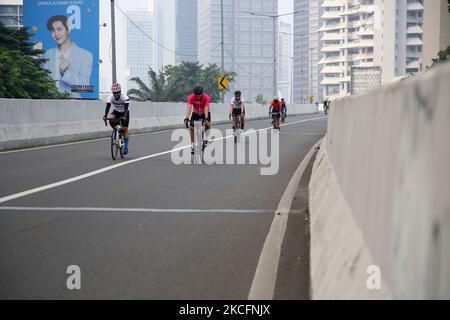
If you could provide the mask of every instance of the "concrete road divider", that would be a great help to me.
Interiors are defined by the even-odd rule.
[[[375,298],[416,299],[450,299],[450,104],[450,63],[436,67],[423,74],[371,92],[366,95],[342,99],[332,103],[327,135],[315,163],[310,184],[312,298],[316,299]]]
[[[75,100],[36,100],[0,99],[0,111],[2,115],[0,119],[0,151],[84,140],[89,139],[108,137],[111,129],[105,126],[102,120],[105,108],[105,102],[99,101]],[[131,133],[149,132],[182,127],[186,109],[186,103],[170,103],[130,102],[130,109],[131,114],[130,127]],[[217,124],[228,122],[229,104],[211,104],[213,122]],[[268,106],[249,104],[246,108],[246,119],[253,119],[268,118]],[[289,105],[288,109],[289,115],[308,114],[317,112],[315,105]]]

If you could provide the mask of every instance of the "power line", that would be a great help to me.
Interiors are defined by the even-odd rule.
[[[243,67],[238,63],[235,61],[234,56],[228,49],[228,48],[224,46],[225,51],[227,52],[229,56],[232,60],[235,65],[242,70],[249,76],[252,77],[251,73],[250,73]]]
[[[118,6],[116,2],[115,1],[115,5],[118,9],[134,26],[146,36],[146,37],[157,45],[166,50],[170,52],[174,53],[179,56],[192,57],[196,57],[196,55],[183,54],[168,48],[161,44],[155,40],[139,27],[123,10]]]

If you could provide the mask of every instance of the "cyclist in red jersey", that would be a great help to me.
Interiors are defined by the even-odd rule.
[[[203,93],[203,89],[200,85],[196,85],[193,90],[193,94],[187,98],[187,110],[186,117],[184,121],[186,126],[190,122],[191,149],[192,154],[194,150],[194,121],[205,120],[205,141],[207,144],[207,139],[206,139],[208,132],[211,127],[210,98],[207,94]],[[205,115],[209,115],[206,118]]]
[[[280,120],[281,114],[282,104],[278,97],[276,96],[275,96],[273,101],[271,102],[270,107],[269,113],[271,114],[273,121],[272,120],[273,126],[273,128],[276,129],[280,130]]]

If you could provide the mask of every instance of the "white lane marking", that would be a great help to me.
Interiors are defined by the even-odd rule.
[[[0,155],[16,153],[31,151],[39,150],[44,149],[60,147],[74,145],[88,143],[106,140],[110,138],[99,138],[97,139],[87,140],[75,142],[65,143],[52,145],[46,146],[29,148],[16,150],[4,151],[0,152]]]
[[[190,145],[178,148],[134,159],[123,162],[100,169],[80,175],[75,177],[32,189],[14,194],[0,198],[0,203],[2,203],[19,198],[50,189],[54,188],[84,179],[115,169],[120,167],[163,155],[169,154],[175,152],[185,149],[190,148]],[[317,118],[307,119],[287,124],[284,126],[305,122],[313,121],[318,120],[324,118],[324,117]],[[244,133],[245,134],[255,133],[259,131],[266,130],[273,127],[263,128],[265,129],[254,130]],[[220,139],[226,139],[234,137],[231,135]]]
[[[0,207],[0,211],[41,211],[52,212],[56,211],[61,212],[121,212],[164,213],[228,213],[235,214],[241,213],[245,214],[252,213],[269,213],[273,214],[273,210],[266,210],[250,209],[246,210],[234,209],[175,209],[153,208],[115,208],[93,207],[26,207],[7,206],[3,207]]]
[[[8,196],[0,198],[0,203],[2,203],[15,199],[46,190],[58,187],[67,184],[81,180],[96,175],[115,169],[120,167],[152,158],[162,155],[168,154],[179,151],[183,149],[189,148],[191,146],[186,146],[163,152],[142,157],[113,165],[100,169],[78,176],[68,179],[36,188],[25,191]]]
[[[280,127],[282,127],[295,124],[312,121],[324,119],[327,117],[320,117],[318,118],[314,118],[301,120],[294,122],[289,123],[280,125]],[[242,135],[245,135],[255,133],[266,130],[272,129],[273,127],[271,126],[269,127],[268,127],[256,130],[250,130],[243,133]],[[217,139],[217,141],[222,140],[228,139],[234,137],[233,135],[229,135],[231,136],[227,136]],[[282,134],[281,131],[280,134]],[[321,134],[319,135],[324,135],[322,134]]]
[[[0,155],[16,153],[45,149],[61,147],[82,144],[95,142],[102,141],[110,139],[109,137],[105,137],[107,138],[102,138],[86,140],[76,142],[72,142],[52,145],[39,147],[21,149],[17,150],[4,151],[0,152]],[[132,136],[153,135],[167,132],[172,131],[172,129],[169,129],[165,130],[147,133],[133,134]],[[253,121],[259,121],[262,119],[258,119],[254,120],[248,120],[248,122]],[[216,125],[219,126],[224,126],[229,124],[222,124],[220,125]],[[303,115],[298,115],[301,116]]]
[[[106,138],[102,138],[85,140],[81,141],[73,142],[58,144],[39,147],[30,148],[15,150],[8,151],[4,151],[0,152],[0,155],[7,154],[24,152],[45,149],[61,147],[75,145],[79,144],[83,144],[101,141],[109,140],[111,138],[107,137]],[[131,135],[134,136],[151,135],[158,134],[166,132],[171,131],[170,129],[166,130],[165,130],[154,132],[135,134]],[[106,135],[109,132],[105,132]]]
[[[287,224],[289,213],[293,198],[297,189],[304,172],[308,164],[316,149],[320,144],[320,139],[311,149],[302,161],[290,181],[280,201],[276,212],[269,232],[266,238],[257,266],[248,297],[249,300],[269,300],[273,299],[282,244]]]
[[[280,132],[280,135],[308,135],[319,136],[323,136],[326,134],[324,133],[301,133],[285,132]]]

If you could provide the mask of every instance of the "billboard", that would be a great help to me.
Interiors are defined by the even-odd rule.
[[[362,94],[373,88],[380,86],[382,83],[382,68],[378,66],[367,67],[351,66],[351,94],[354,95]]]
[[[48,60],[42,67],[49,70],[60,92],[67,93],[74,99],[98,99],[99,85],[99,0],[58,0],[54,1],[24,0],[23,4],[24,26],[28,27],[33,36],[31,40],[36,43],[36,48],[45,50],[44,58]]]

